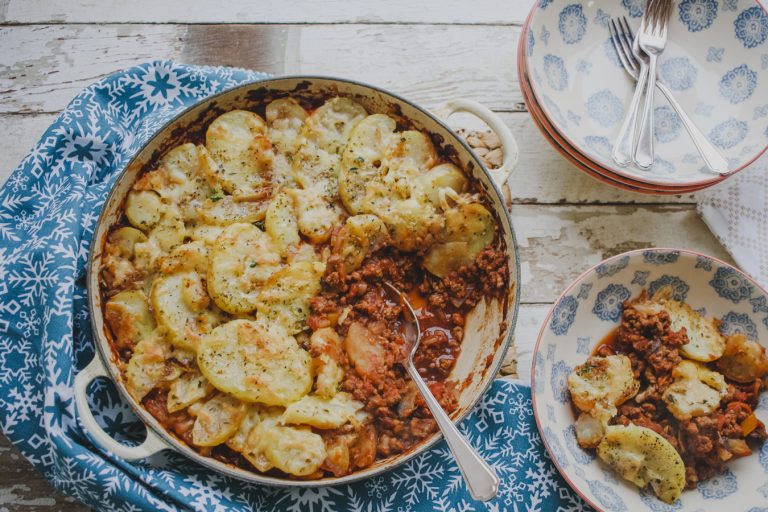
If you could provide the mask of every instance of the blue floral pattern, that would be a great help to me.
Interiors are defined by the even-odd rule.
[[[626,8],[628,13],[630,17],[634,18],[638,18],[642,16],[645,10],[645,6],[646,2],[643,0],[622,0],[622,5]]]
[[[721,95],[728,99],[733,104],[742,102],[751,97],[754,92],[757,85],[757,73],[749,68],[745,63],[727,72],[720,81],[719,87]]]
[[[612,150],[612,145],[607,137],[599,136],[594,136],[590,135],[585,138],[585,142],[587,146],[591,149],[597,154],[605,158],[610,157]]]
[[[680,255],[679,251],[662,251],[648,250],[643,252],[643,258],[645,262],[655,265],[663,265],[676,262]]]
[[[680,19],[690,32],[697,32],[710,27],[716,18],[718,5],[716,0],[682,0],[678,6],[678,10]]]
[[[736,492],[738,488],[737,480],[729,468],[725,468],[720,474],[716,475],[705,481],[698,484],[697,488],[700,493],[706,498],[722,499]]]
[[[732,148],[743,141],[747,135],[748,131],[748,126],[746,122],[733,118],[716,125],[709,134],[710,141],[717,146],[724,149]]]
[[[748,314],[744,313],[729,312],[721,318],[720,330],[723,335],[728,336],[738,333],[745,334],[749,340],[758,341],[758,333],[756,324],[751,320]]]
[[[556,90],[562,90],[566,88],[568,84],[568,74],[563,59],[554,55],[549,54],[544,56],[544,70],[549,86]]]
[[[558,336],[566,334],[574,320],[578,307],[578,302],[573,296],[566,296],[558,303],[553,312],[550,327],[552,331]]]
[[[612,276],[616,274],[628,266],[629,262],[629,255],[625,255],[620,258],[619,259],[604,263],[596,267],[595,271],[600,278],[608,277]]]
[[[586,31],[587,19],[583,12],[583,8],[581,4],[569,4],[561,12],[559,16],[559,21],[558,28],[563,40],[567,44],[574,44],[579,42],[583,38]]]
[[[663,106],[654,108],[654,134],[657,141],[664,143],[671,142],[677,138],[682,128],[682,123],[676,112],[670,106]]]
[[[528,55],[529,57],[533,55],[535,43],[535,38],[532,30],[527,30],[527,49]]]
[[[564,450],[558,438],[550,428],[547,426],[544,430],[544,437],[547,442],[550,452],[559,466],[564,469],[568,467],[569,465],[568,459]]]
[[[603,126],[608,127],[612,126],[619,122],[624,116],[624,104],[618,97],[609,90],[602,90],[590,96],[587,101],[587,112],[589,116]]]
[[[735,32],[737,38],[741,41],[745,48],[753,48],[765,42],[768,37],[768,16],[760,6],[753,6],[740,13],[734,22]]]
[[[734,303],[738,303],[745,299],[750,298],[754,290],[753,286],[744,276],[732,269],[727,267],[719,267],[712,279],[709,283],[721,297],[728,299]]]
[[[590,489],[600,503],[606,510],[614,512],[623,512],[628,510],[624,502],[618,494],[609,486],[601,482],[594,480],[589,480],[588,485]]]
[[[719,47],[721,48],[715,47],[709,47],[708,50],[706,60],[708,62],[721,62],[726,48]]]
[[[690,61],[688,57],[674,57],[661,61],[658,67],[659,75],[664,82],[672,89],[676,91],[681,91],[689,89],[695,85],[698,75],[698,70]]]
[[[688,284],[677,276],[665,275],[651,282],[648,288],[649,295],[653,296],[655,293],[663,288],[668,287],[671,289],[671,293],[670,298],[676,301],[683,302],[685,301],[690,288]]]
[[[552,365],[552,372],[550,378],[550,385],[553,396],[559,403],[567,403],[569,399],[569,394],[567,386],[567,378],[573,369],[568,364],[561,360]]]
[[[601,320],[613,322],[618,322],[623,308],[623,303],[630,298],[631,294],[627,288],[619,284],[611,283],[598,294],[594,305],[592,311]]]
[[[701,269],[707,271],[711,271],[712,267],[712,259],[708,257],[700,255],[696,255],[696,263],[694,268]]]

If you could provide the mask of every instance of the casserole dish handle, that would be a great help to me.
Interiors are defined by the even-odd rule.
[[[148,427],[146,427],[147,436],[142,444],[135,446],[127,446],[115,440],[99,426],[89,406],[87,399],[87,387],[97,377],[109,377],[108,373],[104,367],[99,356],[95,355],[90,364],[75,376],[74,387],[76,406],[81,425],[92,440],[101,448],[110,452],[119,457],[129,461],[144,459],[168,447],[163,440]]]
[[[517,143],[510,129],[497,114],[478,102],[473,100],[463,98],[448,102],[437,110],[438,117],[445,121],[453,114],[459,112],[466,112],[474,115],[487,124],[494,133],[499,137],[503,154],[503,159],[501,167],[489,170],[496,184],[502,189],[519,159],[519,151]]]

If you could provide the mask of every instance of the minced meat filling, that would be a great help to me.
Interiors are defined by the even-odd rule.
[[[352,394],[355,399],[365,404],[365,410],[372,415],[376,432],[378,457],[387,457],[407,450],[437,430],[435,422],[404,366],[408,351],[400,331],[402,319],[402,306],[391,299],[384,287],[384,282],[389,282],[408,295],[417,313],[422,331],[422,340],[414,360],[417,368],[444,409],[450,413],[456,409],[459,390],[455,382],[447,380],[460,350],[466,314],[483,298],[502,297],[507,290],[509,279],[507,262],[503,251],[488,247],[480,252],[472,264],[463,266],[441,280],[424,271],[413,254],[387,248],[370,255],[359,269],[346,275],[331,258],[323,281],[324,291],[312,300],[309,324],[313,330],[332,325],[344,339],[353,323],[362,323],[384,346],[386,356],[381,366],[372,372],[360,372],[347,360],[342,389]]]
[[[630,358],[635,376],[641,383],[641,392],[620,406],[612,423],[624,425],[632,424],[648,428],[665,437],[680,454],[686,466],[686,483],[688,488],[694,488],[699,481],[703,481],[720,472],[730,459],[752,453],[745,441],[764,441],[768,436],[764,425],[759,422],[746,434],[743,426],[758,405],[758,395],[765,384],[760,378],[748,384],[727,381],[728,389],[717,410],[710,414],[680,421],[671,415],[662,399],[663,391],[673,382],[672,371],[682,360],[678,349],[689,341],[684,329],[678,332],[671,331],[669,314],[665,311],[656,313],[636,310],[626,302],[621,324],[611,342],[600,346],[597,350],[598,355],[624,354]]]

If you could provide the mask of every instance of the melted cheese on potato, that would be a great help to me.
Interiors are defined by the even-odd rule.
[[[195,351],[201,334],[208,331],[218,323],[218,317],[208,309],[209,300],[202,280],[197,272],[189,271],[156,278],[153,284],[150,298],[157,325],[166,332],[170,342],[177,347],[188,350]]]
[[[679,331],[684,328],[690,341],[678,349],[685,356],[696,361],[707,362],[714,361],[722,356],[725,348],[725,340],[719,330],[715,321],[704,317],[692,309],[688,304],[670,300],[666,300],[661,303],[670,316],[672,330]]]
[[[592,356],[585,363],[574,368],[567,378],[567,383],[573,402],[580,411],[588,412],[597,406],[608,408],[616,407],[636,394],[639,389],[639,382],[634,377],[630,360],[626,355],[611,355],[606,357]]]
[[[266,124],[262,118],[253,112],[242,110],[233,110],[221,115],[212,122],[206,133],[206,150],[210,158],[206,158],[204,169],[210,181],[216,184],[239,200],[261,199],[268,193],[271,181],[271,170],[273,154],[272,145],[266,135]]]
[[[299,424],[308,425],[320,429],[331,429],[338,428],[355,418],[355,413],[362,408],[363,404],[354,400],[349,393],[339,392],[331,398],[327,398],[309,395],[289,405],[283,414],[281,421],[285,424]]]
[[[149,309],[149,305],[145,294],[139,290],[131,290],[118,293],[110,298],[105,305],[104,316],[116,338],[115,341],[116,345],[122,348],[131,348],[137,343],[150,335],[155,328],[155,321]]]
[[[296,339],[277,328],[267,328],[254,321],[246,320],[233,320],[216,328],[201,340],[197,353],[197,360],[201,371],[213,386],[246,402],[257,402],[269,405],[286,405],[298,400],[309,392],[312,386],[311,359],[308,353],[299,346]]]
[[[198,446],[215,446],[223,443],[236,433],[245,415],[245,404],[226,394],[215,396],[203,404],[201,408],[196,410],[196,417],[192,432],[193,443]]]
[[[269,277],[279,269],[281,262],[280,254],[272,239],[265,233],[251,224],[239,223],[228,226],[217,239],[211,251],[208,270],[208,290],[211,297],[219,308],[231,314],[248,313],[256,308],[262,285],[266,283]]]
[[[718,408],[722,397],[727,393],[727,385],[722,375],[709,369],[702,365],[691,361],[684,360],[673,369],[672,376],[675,380],[664,392],[662,397],[669,411],[679,420],[687,420],[693,417],[701,416],[709,414]]]
[[[616,425],[608,427],[606,434],[597,449],[598,456],[623,477],[641,488],[650,486],[658,497],[667,503],[673,503],[681,494],[685,485],[685,466],[680,456],[673,446],[663,437],[648,428],[632,425],[624,426]]]
[[[288,265],[271,275],[262,288],[258,296],[256,309],[261,317],[267,322],[277,324],[290,334],[296,334],[306,328],[306,322],[310,309],[310,301],[320,290],[320,281],[325,269],[325,265],[319,262],[297,261]]]

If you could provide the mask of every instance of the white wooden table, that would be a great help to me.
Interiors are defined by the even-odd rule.
[[[172,59],[183,63],[238,66],[279,74],[321,74],[352,78],[387,88],[431,109],[458,97],[474,98],[500,113],[516,135],[521,151],[520,163],[511,179],[512,211],[522,262],[522,304],[516,330],[517,364],[518,376],[527,380],[530,374],[530,350],[549,308],[563,288],[584,269],[609,256],[631,249],[654,246],[674,246],[698,250],[731,261],[726,253],[695,212],[695,196],[647,196],[623,192],[593,180],[571,166],[544,140],[525,110],[518,83],[515,60],[521,26],[534,0],[390,0],[376,3],[350,0],[211,1],[191,0],[176,3],[153,0],[0,0],[0,183],[4,181],[50,123],[76,93],[92,81],[118,69],[154,59]],[[81,510],[80,506],[58,493],[0,435],[0,510]],[[466,120],[456,119],[453,123],[460,127]]]

